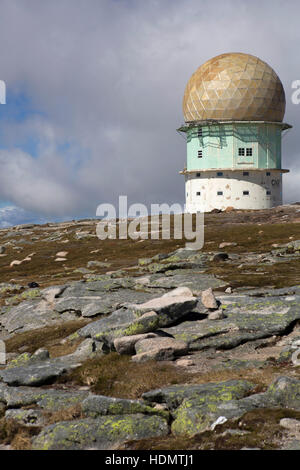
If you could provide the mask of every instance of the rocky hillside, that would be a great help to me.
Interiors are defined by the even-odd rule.
[[[7,364],[0,366],[0,449],[7,449],[300,449],[300,370],[295,361],[295,354],[300,348],[300,203],[264,211],[232,211],[207,214],[205,218],[205,245],[201,251],[186,250],[184,240],[99,240],[96,235],[96,220],[42,225],[26,225],[0,230],[0,339],[5,341]]]

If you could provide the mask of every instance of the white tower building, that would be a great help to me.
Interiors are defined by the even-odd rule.
[[[285,108],[285,93],[280,79],[269,65],[252,55],[240,53],[226,53],[211,59],[197,69],[190,79],[186,87],[183,102],[185,124],[177,130],[185,133],[187,140],[187,166],[181,173],[185,176],[186,212],[208,212],[216,208],[223,210],[229,207],[240,209],[264,209],[282,204],[282,174],[289,171],[281,168],[281,137],[284,130],[291,128],[289,124],[283,123]]]

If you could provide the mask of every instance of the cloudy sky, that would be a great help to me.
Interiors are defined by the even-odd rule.
[[[90,216],[95,216],[97,205],[103,202],[116,203],[120,194],[127,195],[130,203],[184,203],[184,180],[178,173],[185,164],[185,140],[175,131],[183,121],[182,99],[185,86],[191,74],[206,60],[223,52],[245,52],[258,56],[272,66],[281,78],[286,91],[287,107],[285,120],[294,127],[283,139],[283,167],[292,171],[284,177],[284,202],[300,201],[300,160],[299,151],[300,106],[292,103],[292,81],[300,79],[299,28],[300,4],[299,0],[214,0],[52,0],[0,0],[0,79],[6,81],[8,102],[0,107],[0,226],[33,221],[40,222]]]

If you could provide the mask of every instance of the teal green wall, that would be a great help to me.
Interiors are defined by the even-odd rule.
[[[201,126],[203,137],[198,137],[198,126],[186,130],[187,134],[187,170],[192,170],[214,168],[241,168],[245,167],[262,168],[281,168],[281,125],[270,123],[254,123],[224,123],[205,125]],[[238,157],[238,147],[252,147],[252,157]],[[203,154],[203,158],[198,158],[198,150],[202,150]]]

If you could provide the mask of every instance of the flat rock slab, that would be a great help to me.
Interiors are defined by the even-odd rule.
[[[249,368],[256,369],[262,369],[272,364],[270,361],[256,360],[248,360],[230,359],[226,359],[228,360],[223,360],[218,364],[212,367],[215,370],[220,370],[220,371],[225,369],[240,370],[244,370]]]
[[[294,378],[282,376],[276,379],[269,387],[267,391],[268,398],[270,402],[277,406],[288,407],[293,409],[300,410],[300,381]]]
[[[16,421],[25,426],[35,426],[39,427],[45,425],[45,418],[43,413],[41,410],[33,409],[11,409],[6,411],[5,416],[5,420],[12,420]]]
[[[110,313],[112,310],[112,303],[104,297],[96,296],[83,296],[81,297],[65,297],[58,300],[55,304],[54,308],[56,312],[63,313],[68,311],[72,311],[84,317],[92,317],[97,315]]]
[[[131,309],[122,308],[115,311],[109,316],[91,323],[82,328],[77,332],[79,336],[86,337],[91,337],[99,341],[103,341],[108,347],[112,347],[116,339],[122,337],[142,334],[154,331],[159,327],[159,320],[158,315],[154,312],[148,312],[141,316],[136,315]]]
[[[78,292],[73,287],[66,289],[62,297],[56,300],[54,304],[54,310],[60,313],[71,311],[73,311],[84,317],[92,317],[97,315],[110,313],[117,309],[120,305],[126,302],[144,302],[154,297],[156,293],[142,292],[123,288],[119,288],[115,291],[109,292],[100,289],[101,294],[99,296],[99,291],[94,283],[87,283],[87,286],[83,289],[81,284]]]
[[[55,324],[78,319],[78,317],[75,313],[69,312],[65,313],[62,315],[54,311],[47,301],[43,300],[33,300],[31,301],[25,301],[14,307],[7,309],[6,312],[0,315],[0,325],[6,329],[9,333],[30,331],[31,330]]]
[[[209,255],[203,252],[197,250],[182,248],[180,248],[169,254],[163,258],[166,262],[175,262],[183,260],[186,260],[194,262],[201,262],[205,263],[209,259]]]
[[[180,304],[184,303],[188,301],[194,301],[196,300],[193,295],[190,289],[186,287],[179,287],[175,289],[168,292],[160,297],[157,297],[144,303],[140,304],[131,304],[130,307],[135,311],[139,312],[139,315],[148,312],[146,311],[154,310],[158,313],[166,309],[170,309],[174,304]]]
[[[134,294],[135,279],[127,277],[119,278],[113,278],[108,275],[100,275],[95,277],[99,280],[92,280],[80,281],[74,282],[69,284],[60,297],[61,298],[75,297],[98,296],[108,295],[113,293],[118,294],[119,289],[126,295],[130,296]],[[150,298],[149,294],[143,297],[143,293],[141,293],[142,301],[145,297]]]
[[[199,403],[204,403],[207,401],[213,401],[215,402],[240,398],[248,394],[251,390],[255,388],[255,385],[247,381],[241,380],[233,380],[230,381],[215,383],[184,385],[175,385],[147,392],[142,395],[142,398],[147,402],[154,403],[166,403],[169,410],[174,410],[180,406],[185,400],[195,400]]]
[[[300,286],[292,286],[289,287],[269,289],[265,287],[255,288],[243,287],[239,287],[235,289],[236,294],[235,297],[243,298],[244,295],[248,295],[257,299],[262,298],[273,297],[277,296],[278,297],[284,298],[296,295],[300,296]],[[221,300],[227,296],[219,296]]]
[[[0,383],[0,402],[5,403],[8,408],[17,408],[23,406],[36,405],[41,408],[50,411],[56,411],[70,407],[82,402],[87,397],[89,393],[88,391],[75,391],[48,389],[39,389],[35,387],[22,387],[24,386],[17,387],[9,386],[3,383]]]
[[[227,320],[211,321],[213,320],[202,319],[204,320],[188,320],[184,321],[177,325],[168,327],[166,328],[162,328],[162,331],[169,335],[171,335],[177,340],[185,341],[190,345],[194,342],[203,339],[212,337],[226,333],[232,330],[237,329],[237,327],[234,323]]]
[[[201,292],[209,288],[215,288],[225,286],[227,283],[217,278],[213,275],[203,273],[199,270],[185,269],[187,270],[176,270],[168,274],[170,275],[161,275],[157,274],[150,276],[150,280],[147,286],[155,288],[173,289],[179,287],[185,286],[190,288],[194,296],[200,296]]]
[[[163,417],[168,418],[168,412],[155,409],[147,404],[141,400],[135,400],[116,398],[98,395],[89,395],[82,403],[82,409],[86,416],[95,418],[99,416],[106,415],[138,414],[136,413],[162,415]]]
[[[130,304],[129,307],[139,316],[149,311],[155,311],[159,318],[159,327],[162,327],[171,324],[184,316],[195,308],[198,302],[197,298],[194,297],[190,289],[183,287],[179,287],[167,293],[160,297],[152,299],[145,303],[141,304]]]
[[[143,362],[149,360],[163,361],[166,360],[173,360],[175,357],[186,354],[188,350],[188,344],[182,341],[177,341],[173,338],[163,337],[150,338],[139,340],[135,345],[135,350],[137,354],[131,359],[135,362]]]
[[[255,401],[247,400],[248,397],[237,400],[221,400],[217,402],[212,402],[208,401],[202,404],[194,404],[193,401],[185,401],[182,406],[178,408],[174,414],[174,420],[171,427],[172,432],[174,435],[193,436],[197,434],[208,430],[212,430],[214,423],[221,417],[227,420],[240,418],[242,416],[247,412],[257,408],[267,407],[264,397]]]
[[[32,448],[35,450],[85,450],[89,449],[106,450],[111,449],[120,444],[128,440],[136,440],[146,438],[165,436],[170,432],[166,420],[158,416],[154,416],[139,414],[130,414],[128,415],[119,415],[99,417],[95,419],[89,418],[78,420],[61,422],[47,427],[36,437],[33,439]]]
[[[80,363],[76,363],[53,360],[49,360],[41,363],[33,364],[26,366],[7,368],[0,371],[0,376],[3,381],[9,385],[16,386],[22,385],[35,386],[51,383],[58,377],[69,370],[80,365]]]
[[[137,316],[130,309],[122,308],[117,310],[107,317],[97,320],[85,326],[78,331],[79,336],[86,337],[98,338],[98,336],[103,334],[108,331],[116,329],[125,328],[129,325],[137,320]]]

